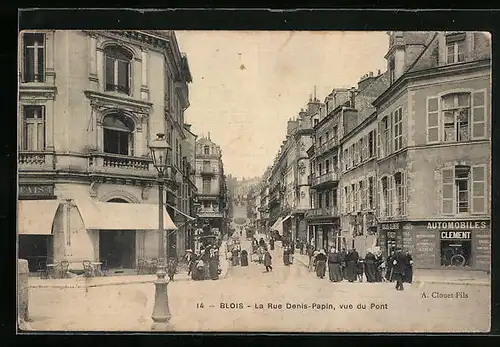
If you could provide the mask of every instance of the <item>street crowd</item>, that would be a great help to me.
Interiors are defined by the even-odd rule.
[[[188,276],[190,275],[193,280],[197,281],[210,279],[216,281],[221,273],[219,253],[220,242],[215,241],[206,245],[201,245],[199,252],[194,252],[190,249],[187,250],[184,260],[188,268]],[[173,280],[173,273],[168,272],[170,278]]]

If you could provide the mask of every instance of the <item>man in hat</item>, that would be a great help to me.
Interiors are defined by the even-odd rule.
[[[405,273],[406,262],[407,260],[405,254],[402,252],[400,248],[397,248],[393,260],[392,265],[393,263],[393,277],[395,278],[396,282],[396,290],[400,290],[400,291],[404,290],[403,283],[403,281]]]
[[[188,267],[188,276],[191,274],[195,260],[195,257],[192,250],[191,249],[187,249],[184,257],[185,259],[185,261]]]

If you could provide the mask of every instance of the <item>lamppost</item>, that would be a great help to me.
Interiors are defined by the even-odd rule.
[[[152,330],[166,330],[169,321],[171,317],[168,301],[168,281],[166,280],[165,263],[166,252],[165,251],[165,243],[166,241],[168,250],[168,238],[165,240],[164,229],[164,213],[163,188],[165,181],[165,170],[167,174],[167,180],[172,178],[170,176],[171,168],[167,160],[171,147],[166,141],[163,133],[158,133],[156,138],[150,146],[150,148],[153,164],[158,173],[157,179],[159,196],[158,195],[159,205],[158,204],[159,212],[158,247],[158,253],[157,280],[154,282],[155,286],[155,301],[152,316],[153,323]]]

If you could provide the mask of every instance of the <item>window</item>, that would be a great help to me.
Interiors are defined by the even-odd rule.
[[[318,174],[320,177],[323,173],[322,168],[322,164],[320,163],[318,163]]]
[[[374,190],[373,177],[369,177],[368,180],[368,207],[369,209],[373,209],[375,204],[374,203]]]
[[[354,163],[353,165],[354,157],[354,147],[352,144],[349,148],[349,166],[350,168],[353,167]]]
[[[330,191],[326,191],[325,194],[325,207],[330,207]]]
[[[41,33],[25,33],[23,36],[23,69],[22,74],[23,78],[23,82],[44,82],[45,76],[45,53],[44,49],[45,35]]]
[[[40,105],[26,105],[22,107],[23,112],[22,143],[22,150],[31,151],[43,151],[45,148],[45,107]]]
[[[368,135],[368,158],[373,158],[371,157],[375,156],[375,131],[371,131]]]
[[[203,178],[203,193],[206,194],[210,194],[211,192],[211,179],[209,178]]]
[[[452,168],[442,170],[442,210],[443,214],[472,213],[486,213],[486,168],[483,164],[476,166],[456,166]]]
[[[318,194],[318,208],[322,208],[323,206],[323,193],[321,192],[319,193]]]
[[[365,209],[366,207],[365,192],[365,188],[363,184],[363,181],[359,181],[359,187],[358,189],[359,193],[360,209],[361,211]]]
[[[390,154],[391,152],[391,135],[390,118],[391,117],[387,116],[382,119],[380,127],[381,129],[380,134],[381,132],[381,156],[384,157]]]
[[[338,129],[337,126],[334,126],[333,129],[332,138],[336,138],[337,136]]]
[[[344,149],[343,154],[344,170],[347,170],[349,166],[348,167],[349,162],[348,153],[348,149]]]
[[[395,77],[395,62],[394,58],[391,58],[389,62],[389,74],[390,84],[392,84],[394,83],[396,78]]]
[[[336,207],[337,205],[337,191],[338,190],[334,189],[332,191],[332,207]]]
[[[352,199],[351,211],[353,212],[357,209],[358,205],[358,199],[356,187],[356,184],[351,184],[351,189]]]
[[[461,62],[465,61],[466,45],[465,33],[455,34],[447,35],[446,38],[447,63],[449,64]]]
[[[345,185],[344,190],[345,204],[344,208],[344,212],[346,213],[350,211],[350,196],[349,187]]]
[[[133,156],[134,138],[133,139],[134,126],[133,122],[128,118],[120,114],[113,114],[105,117],[103,121],[104,147],[104,152],[116,154]]]
[[[203,171],[206,172],[210,172],[211,170],[210,168],[211,164],[210,166],[210,161],[203,161]]]
[[[319,119],[314,119],[313,123],[315,127],[316,126],[317,126],[319,121],[317,120]]]
[[[353,165],[357,165],[359,161],[359,143],[357,142],[353,144],[353,150],[354,154]]]
[[[337,172],[338,170],[338,157],[333,157],[332,162],[332,171]]]
[[[391,216],[392,216],[392,200],[391,181],[390,177],[383,177],[381,180],[381,215],[386,217]]]
[[[358,145],[360,149],[360,162],[363,162],[367,157],[367,145],[366,147],[367,141],[362,137],[359,141],[359,145]]]
[[[396,188],[397,200],[397,205],[395,211],[395,215],[399,215],[402,216],[406,214],[406,186],[405,177],[404,173],[399,172],[394,175],[394,179]]]
[[[127,51],[122,48],[115,46],[110,46],[105,49],[105,91],[115,91],[127,94],[130,94],[131,65],[132,55]]]
[[[402,126],[403,122],[402,121],[402,108],[398,108],[394,113],[393,119],[394,125],[394,151],[397,151],[403,148],[403,141]]]
[[[210,154],[210,150],[209,146],[204,146],[204,153],[205,155],[209,155]]]
[[[319,146],[323,145],[322,144],[322,136],[320,136],[319,139]]]
[[[444,126],[444,142],[465,141],[470,140],[470,124],[469,120],[470,114],[470,95],[467,93],[461,93],[459,94],[450,94],[443,97],[442,100],[443,120]]]
[[[443,230],[439,232],[441,237],[440,243],[441,259],[441,266],[452,267],[467,267],[471,266],[471,252],[472,248],[471,235],[471,231],[465,231],[461,233],[462,238],[451,239],[447,238],[450,236],[448,230]],[[447,239],[442,239],[444,235]]]
[[[325,137],[326,138],[325,142],[328,142],[329,140],[329,133],[327,130]]]
[[[330,161],[327,159],[325,162],[325,173],[329,173],[330,169]]]

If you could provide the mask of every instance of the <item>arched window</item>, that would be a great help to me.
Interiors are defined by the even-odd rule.
[[[124,49],[117,46],[109,46],[104,49],[105,59],[105,91],[115,91],[127,94],[130,94],[131,78],[131,68],[132,54]]]
[[[134,155],[133,150],[134,145],[133,140],[134,124],[130,119],[120,114],[113,114],[105,117],[103,121],[104,147],[104,152],[109,153],[133,156]]]

